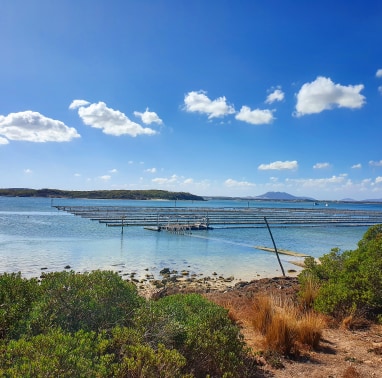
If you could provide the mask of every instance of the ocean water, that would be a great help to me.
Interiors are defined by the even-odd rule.
[[[245,228],[196,231],[191,234],[181,235],[164,232],[155,232],[146,230],[142,227],[125,227],[122,234],[120,227],[107,227],[103,224],[58,210],[51,205],[118,206],[133,206],[250,207],[313,207],[311,202],[278,202],[224,201],[212,200],[207,202],[169,201],[86,200],[34,198],[18,198],[0,197],[0,273],[21,272],[24,277],[39,277],[41,272],[62,271],[67,266],[76,271],[83,272],[98,269],[118,271],[122,275],[129,275],[134,272],[137,278],[143,278],[148,274],[160,279],[160,269],[167,268],[179,271],[185,270],[203,276],[211,276],[214,272],[221,276],[244,280],[281,275],[281,271],[275,254],[256,249],[256,245],[272,247],[272,242],[267,228]],[[299,227],[273,228],[270,224],[277,247],[319,257],[336,247],[343,250],[354,249],[368,227]],[[382,204],[356,204],[330,203],[329,206],[343,209],[382,210]],[[280,255],[284,270],[293,269],[300,270],[292,263],[303,259],[285,255]]]

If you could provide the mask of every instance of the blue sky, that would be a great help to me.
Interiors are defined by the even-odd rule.
[[[207,196],[257,196],[269,191],[284,191],[297,196],[308,196],[324,200],[382,198],[382,1],[360,1],[210,0],[124,1],[76,0],[54,1],[2,0],[0,6],[0,187],[58,188],[72,190],[115,189],[158,189],[189,192]]]

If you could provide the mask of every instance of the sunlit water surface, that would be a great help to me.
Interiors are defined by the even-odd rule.
[[[206,231],[195,231],[190,235],[179,235],[166,232],[155,232],[146,230],[142,227],[125,227],[123,234],[119,227],[107,227],[103,224],[55,209],[52,205],[172,206],[245,207],[312,207],[312,203],[249,202],[245,201],[220,201],[214,200],[206,202],[134,201],[79,200],[35,198],[14,198],[0,197],[0,272],[21,272],[26,277],[38,277],[42,272],[61,271],[66,267],[79,272],[101,269],[118,271],[122,275],[129,275],[135,272],[138,279],[150,275],[160,279],[160,270],[164,268],[179,271],[185,270],[205,276],[211,276],[214,272],[221,276],[244,280],[281,275],[281,271],[275,254],[256,249],[255,245],[272,247],[272,242],[267,228],[214,229]],[[368,227],[297,227],[275,228],[271,225],[273,236],[278,248],[290,250],[318,257],[336,247],[345,250],[355,248]],[[381,210],[381,205],[329,203],[332,207]],[[285,272],[290,269],[299,270],[292,262],[303,260],[290,256],[280,255]]]

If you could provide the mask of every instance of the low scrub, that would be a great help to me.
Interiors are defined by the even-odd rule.
[[[23,376],[36,377],[48,376],[71,377],[202,377],[206,376],[233,377],[255,377],[256,368],[253,360],[247,350],[237,325],[232,322],[225,309],[196,294],[168,296],[157,301],[146,301],[138,295],[135,285],[122,280],[116,273],[96,271],[88,274],[77,274],[73,272],[49,273],[40,281],[22,279],[19,274],[0,275],[0,376],[19,377]]]
[[[309,287],[310,282],[314,282],[315,292],[310,299],[304,301],[310,302],[315,309],[341,320],[352,315],[361,313],[368,317],[377,319],[381,317],[382,311],[382,224],[370,227],[358,244],[358,249],[343,252],[337,248],[321,257],[318,262],[312,258],[305,259],[305,268],[299,276],[303,292],[302,297],[307,297],[306,293],[310,291]]]

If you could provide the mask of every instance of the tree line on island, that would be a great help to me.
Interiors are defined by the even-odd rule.
[[[73,198],[96,199],[115,199],[138,200],[181,200],[204,201],[203,197],[185,192],[173,192],[162,190],[103,190],[81,191],[72,191],[56,189],[47,189],[11,188],[6,189],[0,189],[0,196],[17,197],[36,197],[59,198]]]

